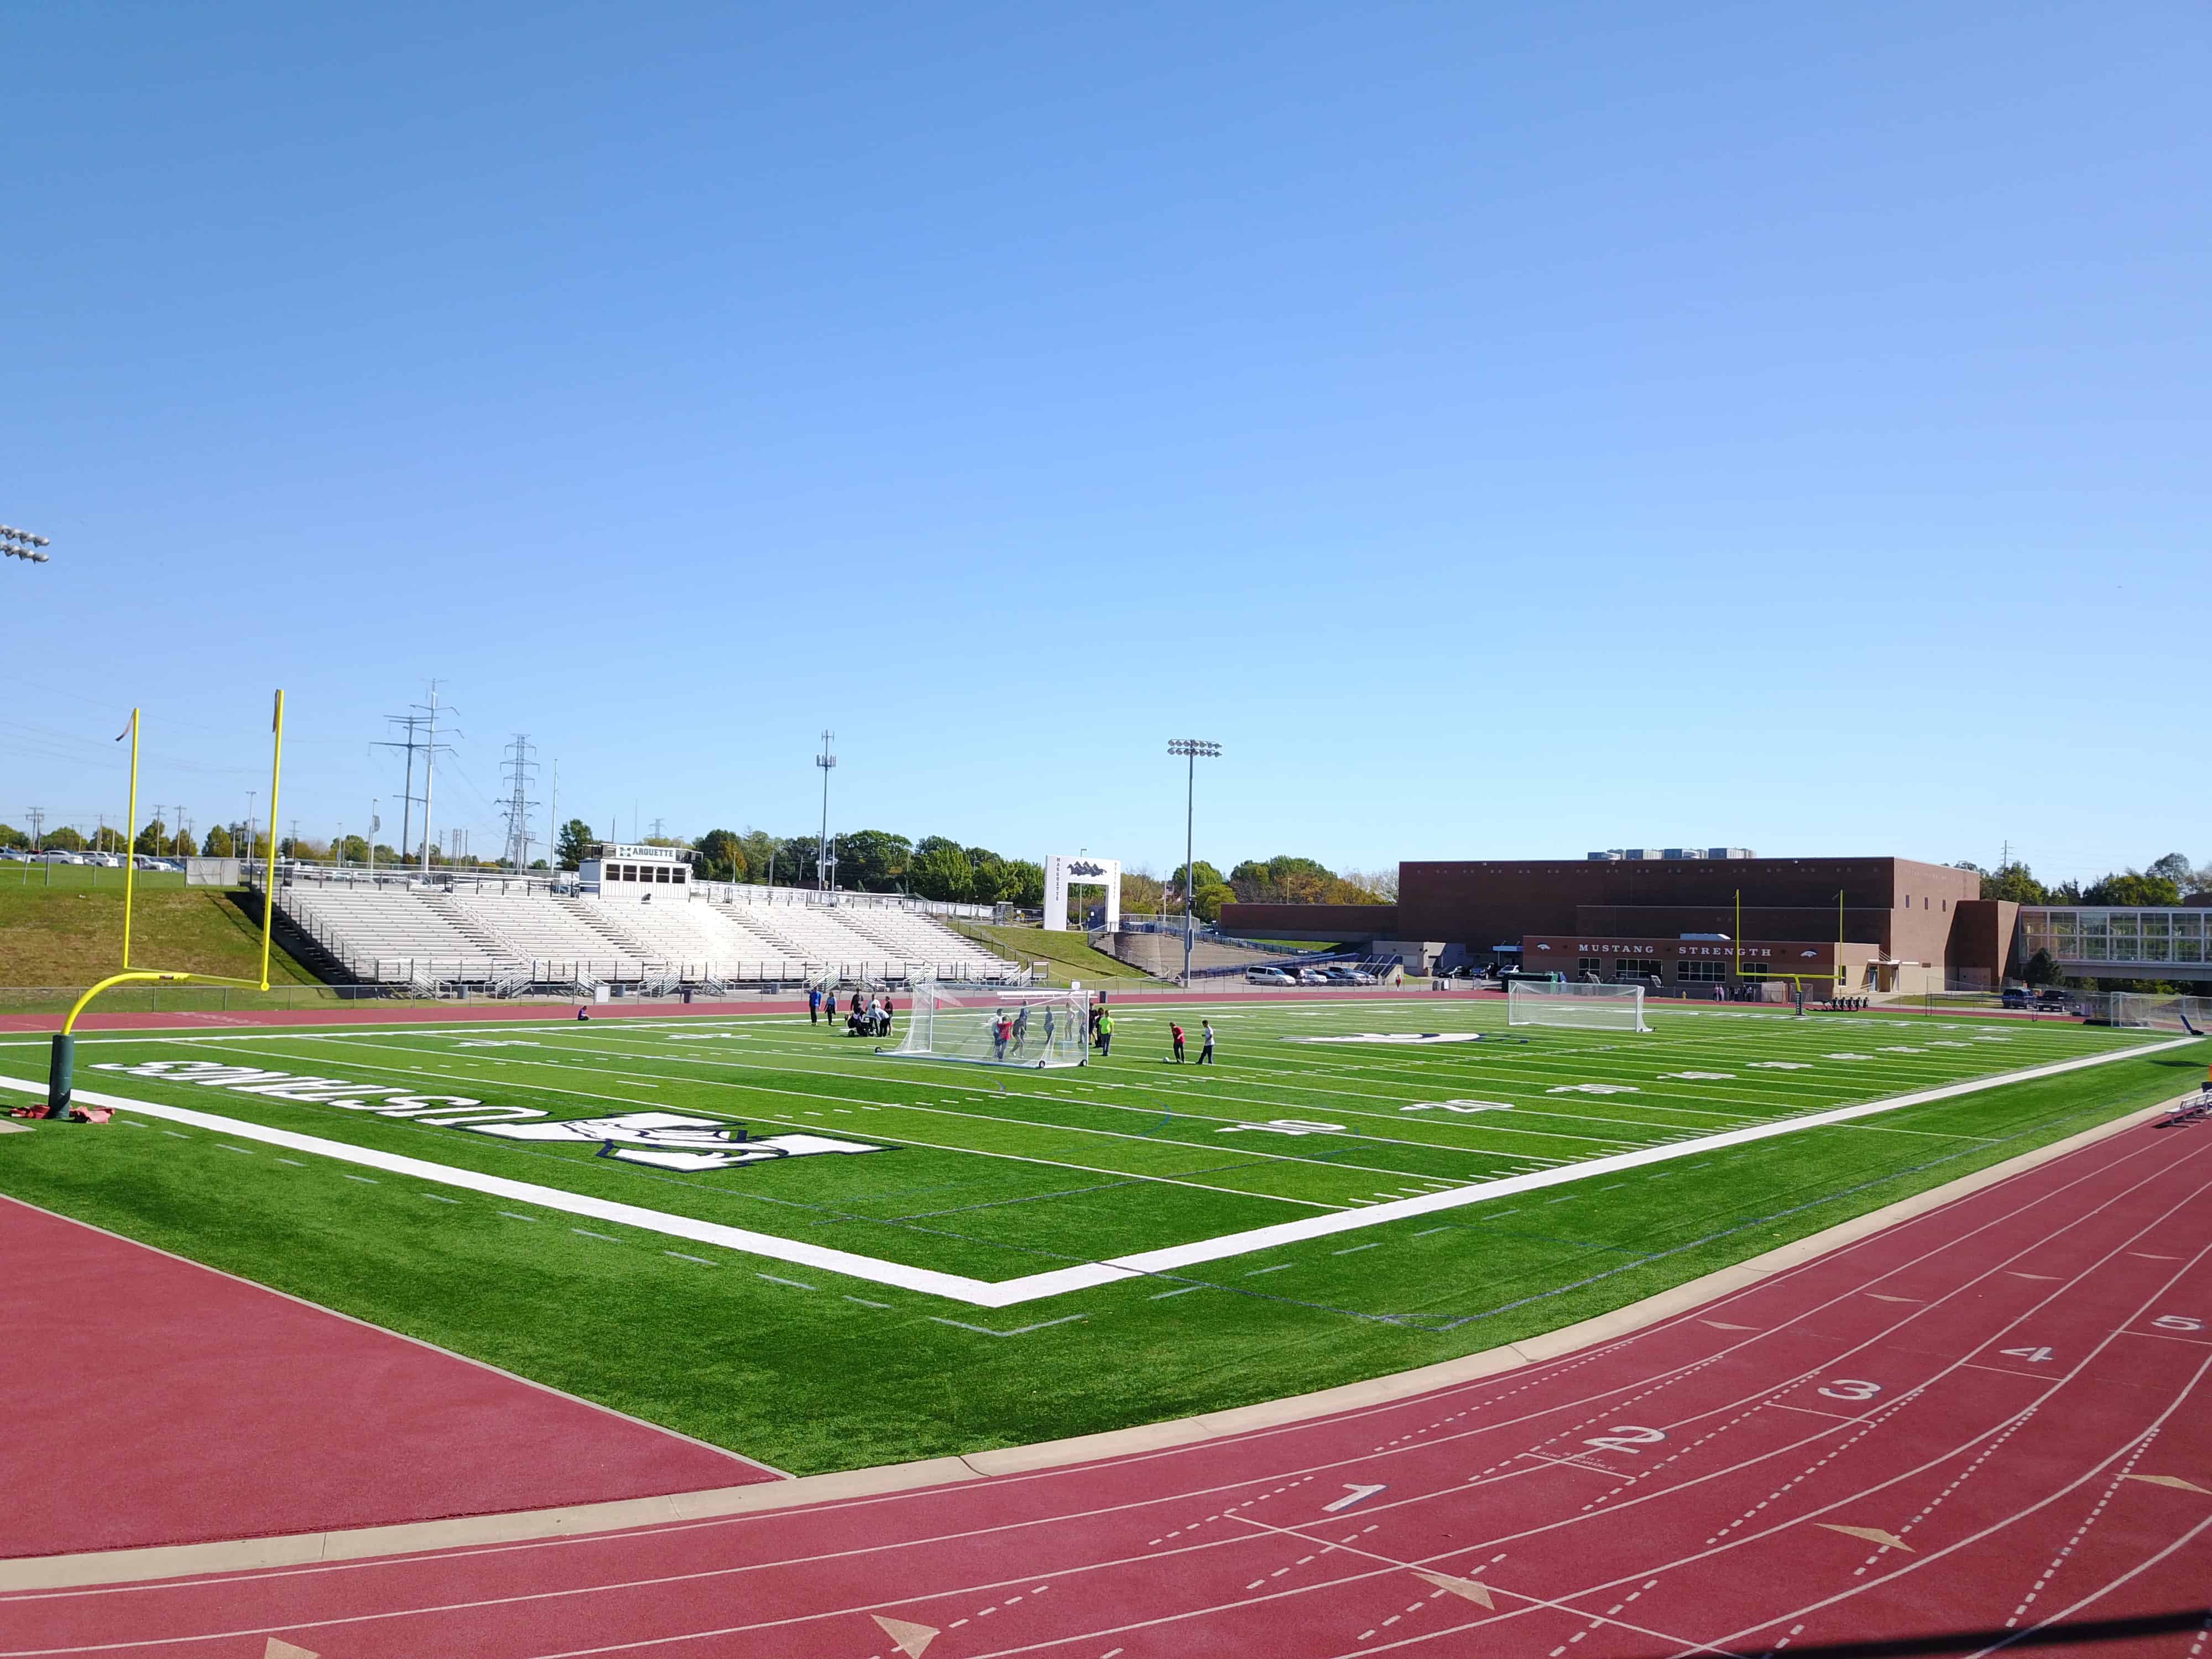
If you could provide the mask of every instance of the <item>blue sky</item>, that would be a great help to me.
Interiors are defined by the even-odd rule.
[[[520,730],[560,762],[562,817],[803,830],[817,815],[815,733],[836,729],[836,823],[1170,866],[1182,852],[1181,734],[1222,741],[1201,781],[1201,856],[1307,853],[1339,866],[1684,843],[1992,861],[2005,839],[2050,877],[2212,850],[2201,720],[2208,665],[2208,16],[2201,6],[1308,6],[14,7],[0,22],[11,113],[1,141],[0,518],[53,537],[52,562],[0,571],[0,820],[120,811],[116,728],[133,702],[148,708],[147,798],[234,817],[263,779],[268,690],[292,698],[288,817],[323,836],[399,793],[383,720],[440,678],[465,732],[437,814],[494,846],[500,747]]]

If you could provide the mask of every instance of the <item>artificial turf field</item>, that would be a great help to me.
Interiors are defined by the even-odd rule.
[[[1659,1008],[1649,1035],[1505,1028],[1504,1004],[1399,997],[1121,1010],[1110,1060],[1045,1073],[882,1058],[836,1028],[781,1016],[81,1036],[77,1086],[161,1109],[0,1139],[0,1190],[803,1473],[1024,1443],[1247,1403],[1455,1357],[1589,1316],[2191,1087],[2204,1051],[2138,1034],[2016,1020]],[[1736,1144],[1698,1145],[1729,1133],[2102,1054],[2106,1063]],[[1168,1020],[1221,1031],[1217,1066],[1166,1065]],[[46,1042],[0,1039],[0,1073],[42,1079]]]

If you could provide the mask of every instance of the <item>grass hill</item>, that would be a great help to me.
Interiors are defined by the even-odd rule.
[[[117,969],[120,957],[124,891],[123,872],[79,866],[55,866],[49,885],[46,867],[0,865],[0,987],[80,990]],[[233,977],[258,977],[259,926],[243,894],[211,887],[186,887],[181,874],[140,872],[136,878],[132,949],[133,966],[217,974]],[[278,948],[271,955],[271,983],[315,984],[314,976]]]
[[[955,921],[950,923],[957,931],[1004,956],[1024,962],[1043,961],[1051,963],[1051,981],[1060,986],[1079,979],[1087,987],[1104,981],[1129,981],[1152,982],[1140,970],[1091,947],[1085,934],[1079,932],[1048,932],[1036,927],[1000,926]]]

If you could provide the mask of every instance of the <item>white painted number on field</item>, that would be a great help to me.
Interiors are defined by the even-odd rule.
[[[1615,1425],[1606,1435],[1586,1439],[1584,1444],[1598,1449],[1620,1450],[1638,1455],[1638,1447],[1659,1443],[1667,1439],[1664,1431],[1639,1425]]]
[[[1514,1107],[1509,1103],[1468,1099],[1453,1099],[1443,1101],[1407,1104],[1401,1108],[1401,1112],[1415,1112],[1438,1110],[1462,1115],[1514,1110]]]
[[[2156,1328],[2162,1330],[2179,1332],[2199,1332],[2205,1328],[2203,1319],[2185,1316],[2164,1315],[2155,1317],[2151,1322]]]
[[[1319,1121],[1285,1119],[1258,1122],[1246,1122],[1227,1126],[1217,1130],[1218,1133],[1248,1132],[1261,1132],[1295,1136],[1344,1132],[1344,1126]]]
[[[1841,1401],[1861,1401],[1870,1400],[1881,1392],[1881,1385],[1869,1381],[1838,1378],[1832,1380],[1817,1391],[1822,1396]]]
[[[2020,1347],[2000,1351],[2003,1355],[2022,1358],[2031,1363],[2048,1363],[2054,1358],[2053,1350],[2047,1346]]]

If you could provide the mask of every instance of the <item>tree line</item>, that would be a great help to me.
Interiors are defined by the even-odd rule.
[[[1036,906],[1042,902],[1044,874],[1041,864],[934,835],[915,841],[893,832],[869,830],[833,835],[830,843],[836,885],[844,890],[908,894],[940,901]],[[812,886],[821,875],[817,836],[777,836],[762,830],[716,828],[689,842],[668,837],[648,838],[644,843],[688,851],[694,872],[699,878],[760,885]],[[574,818],[559,830],[555,863],[564,871],[576,870],[599,842],[587,822]]]
[[[1981,897],[2036,905],[2148,908],[2179,905],[2192,895],[2212,892],[2212,863],[2195,866],[2183,854],[2170,853],[2140,870],[2131,867],[2086,884],[2071,880],[2050,886],[2037,879],[2025,862],[2014,861],[1990,870],[1961,860],[1955,867],[1975,872],[1980,878]]]

